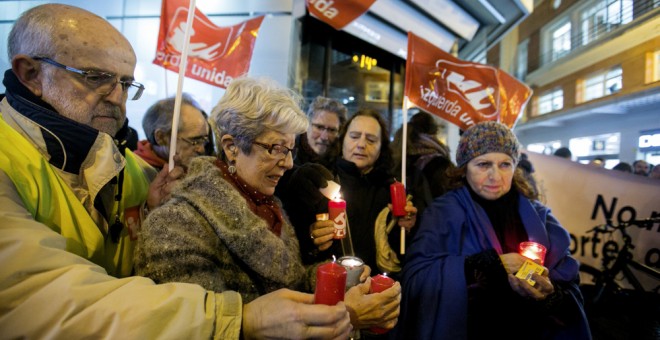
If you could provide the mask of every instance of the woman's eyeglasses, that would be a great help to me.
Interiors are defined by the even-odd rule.
[[[290,152],[293,159],[296,155],[296,148],[289,148],[285,146],[278,144],[267,144],[254,141],[253,144],[257,145],[267,150],[270,155],[278,157],[283,160]]]
[[[35,60],[44,62],[54,66],[80,75],[84,80],[86,85],[97,93],[105,96],[111,93],[115,88],[118,83],[122,85],[122,90],[130,100],[138,100],[141,96],[145,88],[144,85],[141,84],[132,80],[122,80],[117,77],[117,75],[107,72],[99,71],[89,71],[81,70],[61,64],[49,58],[36,56],[31,58]]]

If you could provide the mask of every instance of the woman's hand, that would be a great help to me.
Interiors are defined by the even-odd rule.
[[[310,225],[310,236],[318,250],[322,251],[326,250],[331,247],[333,241],[334,233],[334,225],[333,221],[329,220],[319,220]]]
[[[346,292],[344,301],[349,312],[352,324],[354,328],[359,329],[374,327],[378,327],[386,329],[391,329],[396,325],[400,311],[401,291],[401,287],[398,282],[383,292],[370,294],[368,293],[371,285],[371,277],[365,283],[357,285]]]
[[[534,286],[530,285],[530,283],[525,280],[519,278],[512,274],[508,274],[509,283],[512,289],[521,296],[541,301],[546,299],[550,294],[554,293],[554,287],[548,275],[548,269],[544,267],[544,272],[540,275],[536,273],[532,274],[532,278],[535,282]]]
[[[521,296],[531,298],[538,300],[544,300],[549,295],[554,292],[554,287],[549,278],[549,270],[544,267],[544,271],[540,274],[534,273],[531,278],[536,282],[533,287],[526,281],[515,276],[526,259],[525,257],[516,253],[508,253],[500,255],[501,260],[507,273],[509,283],[512,289]]]
[[[365,264],[363,267],[363,271],[360,276],[359,280],[361,283],[365,283],[368,278],[370,278],[371,269],[370,266],[369,266]]]
[[[511,274],[515,275],[519,270],[524,262],[525,262],[526,258],[521,255],[517,253],[507,253],[505,254],[499,255],[501,261],[507,273],[507,274]]]
[[[407,201],[405,208],[407,215],[400,217],[398,221],[399,226],[404,228],[408,233],[413,228],[416,222],[417,210],[411,201]],[[391,210],[392,208],[391,204],[387,205]]]
[[[170,172],[168,169],[167,163],[150,184],[148,193],[147,204],[149,210],[152,210],[164,203],[171,197],[171,193],[173,189],[184,176],[185,174],[183,167],[177,165]]]

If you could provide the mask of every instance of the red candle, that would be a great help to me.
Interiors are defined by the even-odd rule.
[[[393,216],[401,217],[406,215],[405,207],[406,205],[406,194],[404,185],[398,181],[390,185],[390,190]]]
[[[344,300],[347,272],[345,268],[333,261],[319,266],[316,273],[315,304],[335,305],[340,301]]]
[[[385,274],[380,274],[373,277],[372,278],[370,289],[370,293],[379,293],[391,287],[395,284],[394,280]],[[387,329],[376,327],[371,327],[370,331],[377,334],[383,334],[389,331]]]
[[[519,254],[533,261],[543,265],[547,249],[541,244],[534,242],[529,241],[527,242],[521,242],[519,246]]]
[[[346,235],[346,201],[340,198],[336,197],[328,202],[329,219],[333,221],[335,230],[334,231],[334,239],[343,239]]]

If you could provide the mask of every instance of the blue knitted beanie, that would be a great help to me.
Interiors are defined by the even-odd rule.
[[[481,122],[468,128],[461,136],[456,153],[456,161],[459,168],[474,158],[487,153],[496,152],[507,154],[512,158],[515,164],[518,164],[521,151],[521,146],[512,131],[504,124],[494,121]]]

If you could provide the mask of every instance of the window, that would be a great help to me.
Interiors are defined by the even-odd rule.
[[[557,60],[567,54],[571,49],[571,22],[566,22],[557,28],[558,29],[553,30],[551,35],[552,37],[551,61]]]
[[[582,84],[583,92],[578,89],[578,93],[582,93],[582,98],[578,98],[578,102],[584,102],[619,92],[622,87],[622,71],[621,66],[617,66],[609,70],[593,75],[585,79]]]
[[[563,107],[563,91],[560,87],[546,92],[540,95],[538,105],[538,110],[539,116],[553,111],[561,110]]]
[[[650,83],[655,82],[660,80],[660,50],[655,50],[657,51],[647,53],[646,60],[646,83]]]
[[[599,0],[586,7],[580,11],[580,44],[586,45],[596,40],[606,33],[632,21],[633,17],[633,0]]]
[[[567,14],[557,17],[554,21],[543,28],[541,33],[542,59],[542,64],[552,62],[567,55],[573,50],[579,47],[591,44],[600,39],[605,39],[607,33],[631,22],[636,18],[652,10],[651,5],[646,3],[633,6],[635,2],[634,0],[583,0],[575,2],[579,7],[574,10],[569,10]],[[660,0],[652,0],[659,4]]]
[[[517,66],[516,69],[516,77],[521,80],[525,80],[524,79],[527,73],[528,51],[529,39],[524,40],[526,41],[521,42],[518,46],[516,61]]]

